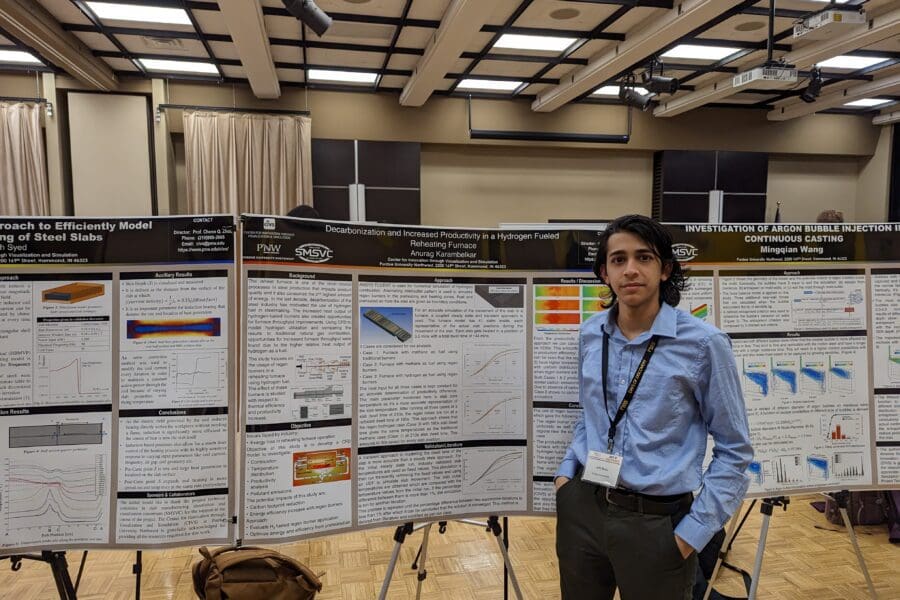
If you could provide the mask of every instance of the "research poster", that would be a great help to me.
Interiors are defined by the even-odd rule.
[[[715,267],[718,303],[717,325],[731,336],[747,411],[755,455],[749,469],[751,497],[806,491],[890,487],[900,484],[898,380],[892,380],[892,353],[900,336],[900,305],[896,299],[900,254],[900,230],[896,224],[763,224],[755,225],[685,225],[673,228],[677,252],[688,266]]]
[[[390,524],[483,515],[546,514],[555,512],[553,477],[580,416],[578,327],[611,307],[614,293],[591,273],[599,232],[561,229],[462,229],[363,224],[243,215],[238,240],[231,216],[103,219],[0,219],[0,390],[3,442],[0,446],[0,549],[145,548],[192,544],[269,543]],[[900,240],[897,224],[670,225],[676,255],[691,275],[679,308],[729,333],[748,413],[755,456],[748,470],[753,497],[831,490],[887,488],[900,486]]]
[[[383,524],[477,514],[552,513],[555,509],[553,478],[581,412],[578,394],[578,331],[581,323],[611,306],[613,292],[590,273],[598,233],[561,230],[467,230],[320,222],[246,216],[243,243],[246,304],[246,448],[243,481],[243,539],[271,540]],[[672,225],[676,254],[691,274],[679,308],[726,331],[731,336],[756,453],[748,472],[753,496],[807,491],[883,487],[898,483],[900,422],[900,368],[900,308],[893,292],[900,280],[894,225],[732,225]]]
[[[472,230],[350,224],[244,216],[242,281],[247,315],[245,342],[245,447],[240,537],[249,542],[281,539],[366,526],[453,516],[526,513],[532,510],[532,485],[548,471],[549,457],[561,447],[577,412],[577,386],[568,381],[573,361],[567,354],[582,311],[598,312],[609,293],[593,279],[574,283],[576,310],[569,307],[573,298],[557,295],[541,300],[541,314],[556,332],[538,333],[530,270],[577,272],[588,269],[596,246],[596,232]],[[553,408],[539,417],[532,407],[532,363],[543,372],[539,401]],[[568,284],[546,285],[552,293]],[[538,348],[534,335],[545,335]],[[540,444],[540,459],[532,444]]]
[[[197,543],[226,543],[231,538],[233,461],[229,420],[235,400],[233,370],[234,228],[231,216],[115,219],[0,219],[0,300],[6,317],[0,325],[0,407],[6,444],[0,444],[2,462],[0,496],[0,548],[37,549],[96,547],[148,547]]]

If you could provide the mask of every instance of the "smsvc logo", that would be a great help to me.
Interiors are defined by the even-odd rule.
[[[699,250],[693,245],[685,243],[674,243],[672,247],[673,254],[675,259],[681,262],[689,262],[698,256]]]
[[[321,263],[329,261],[333,256],[333,251],[329,247],[316,243],[307,243],[296,248],[295,253],[300,260],[313,263]]]

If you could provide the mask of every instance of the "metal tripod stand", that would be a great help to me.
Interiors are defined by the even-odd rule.
[[[424,529],[422,543],[411,567],[418,570],[416,599],[420,599],[423,583],[427,577],[427,571],[425,565],[427,557],[429,535],[434,522],[421,523],[415,526],[411,521],[397,527],[393,537],[395,544],[379,596],[379,600],[385,600],[396,565],[402,545],[407,536],[420,529]],[[506,545],[501,537],[503,530],[497,516],[490,516],[486,522],[467,519],[455,520],[459,523],[483,527],[489,532],[493,534],[503,557],[505,567],[507,572],[517,600],[522,600],[522,594],[514,571],[512,567]],[[448,521],[439,521],[439,531],[442,535],[446,530]]]

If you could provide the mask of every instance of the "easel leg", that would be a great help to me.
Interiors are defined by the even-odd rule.
[[[136,553],[135,562],[133,565],[133,573],[135,576],[135,599],[140,600],[141,594],[141,584],[142,562],[142,551],[138,550]]]
[[[379,600],[385,600],[390,584],[393,573],[399,556],[400,550],[406,536],[413,532],[413,523],[409,522],[396,528],[394,536],[395,544],[379,596]]]
[[[499,523],[498,516],[489,516],[487,523],[488,528],[493,534],[503,557],[504,563],[509,574],[509,579],[516,597],[519,600],[523,598],[515,572],[512,567],[507,549],[501,538],[502,528]]]
[[[760,508],[763,518],[751,585],[748,595],[748,600],[755,600],[759,582],[769,523],[773,510],[774,506],[782,506],[785,511],[791,499],[782,496],[771,498],[766,498],[762,500]]]
[[[420,599],[423,583],[427,576],[427,571],[425,565],[427,557],[428,541],[431,528],[434,523],[430,523],[424,528],[423,535],[423,540],[420,547],[420,558],[416,561],[418,564],[417,583],[416,600]]]
[[[870,596],[873,600],[877,600],[877,596],[873,582],[867,569],[865,561],[858,544],[857,538],[850,520],[846,505],[839,505],[839,509],[845,524],[849,536],[853,546],[862,572],[865,578],[868,588]]]
[[[61,600],[75,600],[77,596],[69,575],[65,552],[43,551],[41,559],[49,564],[56,583],[57,589]]]
[[[730,543],[734,536],[738,521],[740,520],[740,510],[737,510],[730,521],[728,531],[723,546],[719,553],[714,569],[707,585],[703,600],[709,600],[716,579],[720,568],[725,559]]]

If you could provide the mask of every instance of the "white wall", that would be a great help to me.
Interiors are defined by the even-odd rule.
[[[772,220],[776,209],[777,202],[781,202],[781,222],[814,222],[819,212],[825,209],[835,209],[843,212],[846,222],[856,221],[857,190],[859,182],[859,165],[856,157],[839,157],[785,156],[771,155],[769,161],[767,211],[767,220]]]
[[[432,225],[490,227],[502,222],[545,222],[549,219],[596,219],[611,218],[631,212],[650,214],[652,188],[652,153],[648,152],[519,147],[431,145],[422,145],[421,164],[421,215],[423,224]]]
[[[148,99],[144,96],[79,93],[68,93],[69,131],[74,212],[75,216],[120,216],[152,214],[149,129],[148,124]]]

